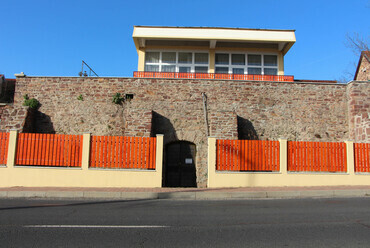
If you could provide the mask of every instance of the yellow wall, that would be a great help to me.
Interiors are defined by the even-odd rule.
[[[107,169],[102,169],[88,168],[89,152],[89,144],[90,134],[84,134],[83,145],[82,164],[82,168],[66,168],[44,167],[14,166],[17,131],[10,131],[7,167],[0,167],[0,187],[13,187],[17,186],[28,187],[162,187],[162,172],[163,150],[163,135],[157,135],[156,166],[156,170]]]
[[[347,163],[348,173],[291,173],[287,172],[287,140],[280,140],[280,172],[273,173],[269,172],[226,172],[216,171],[216,138],[208,138],[208,182],[207,186],[211,188],[226,187],[274,187],[297,186],[326,186],[347,185],[351,186],[358,185],[370,185],[370,174],[358,174],[354,172],[353,142],[346,142],[347,146]]]

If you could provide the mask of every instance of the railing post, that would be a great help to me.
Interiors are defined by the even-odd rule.
[[[288,161],[287,156],[288,158],[287,139],[285,138],[281,138],[279,139],[280,161],[280,173],[283,174],[287,174],[288,168]]]
[[[213,181],[214,183],[214,178],[216,170],[216,138],[214,137],[208,137],[208,158],[207,163],[208,167],[207,180],[207,188],[212,187]]]
[[[162,176],[163,158],[163,154],[164,146],[163,141],[164,135],[162,134],[157,134],[156,137],[156,159],[155,163],[156,169],[156,173],[158,176],[158,187],[161,187],[162,185]]]
[[[354,151],[354,142],[352,141],[345,141],[346,145],[346,149],[347,163],[347,172],[349,175],[353,175],[355,174]]]
[[[81,169],[84,170],[88,170],[89,166],[90,150],[90,144],[91,134],[89,133],[84,133],[83,136],[82,153]]]
[[[16,130],[11,130],[9,133],[8,153],[7,156],[7,168],[14,168],[15,163],[16,151],[17,141],[18,131]]]

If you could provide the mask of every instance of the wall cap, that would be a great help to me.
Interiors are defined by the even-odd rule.
[[[25,76],[24,72],[19,73],[17,75],[17,73],[13,75],[16,77],[26,77],[26,74]]]

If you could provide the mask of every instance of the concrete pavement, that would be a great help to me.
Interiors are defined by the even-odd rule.
[[[0,188],[0,198],[67,198],[104,199],[172,199],[205,200],[245,199],[298,198],[327,197],[327,198],[336,197],[365,197],[370,196],[370,186],[329,186],[325,187],[256,187],[234,188],[67,188],[45,187],[32,188],[30,187],[20,187]]]

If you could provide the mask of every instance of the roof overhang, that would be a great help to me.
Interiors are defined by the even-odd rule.
[[[244,44],[248,47],[248,44],[260,44],[262,47],[264,43],[271,47],[271,44],[275,45],[276,49],[286,54],[295,42],[295,30],[278,30],[256,29],[226,28],[194,27],[163,27],[141,26],[134,26],[133,37],[135,43],[136,49],[145,48],[149,42],[154,41],[158,44],[158,42],[181,41],[191,44],[192,41],[195,44],[200,44],[200,42],[207,42],[207,46],[212,49],[217,47],[217,44],[225,43],[229,44],[235,42],[240,48],[240,44]]]

